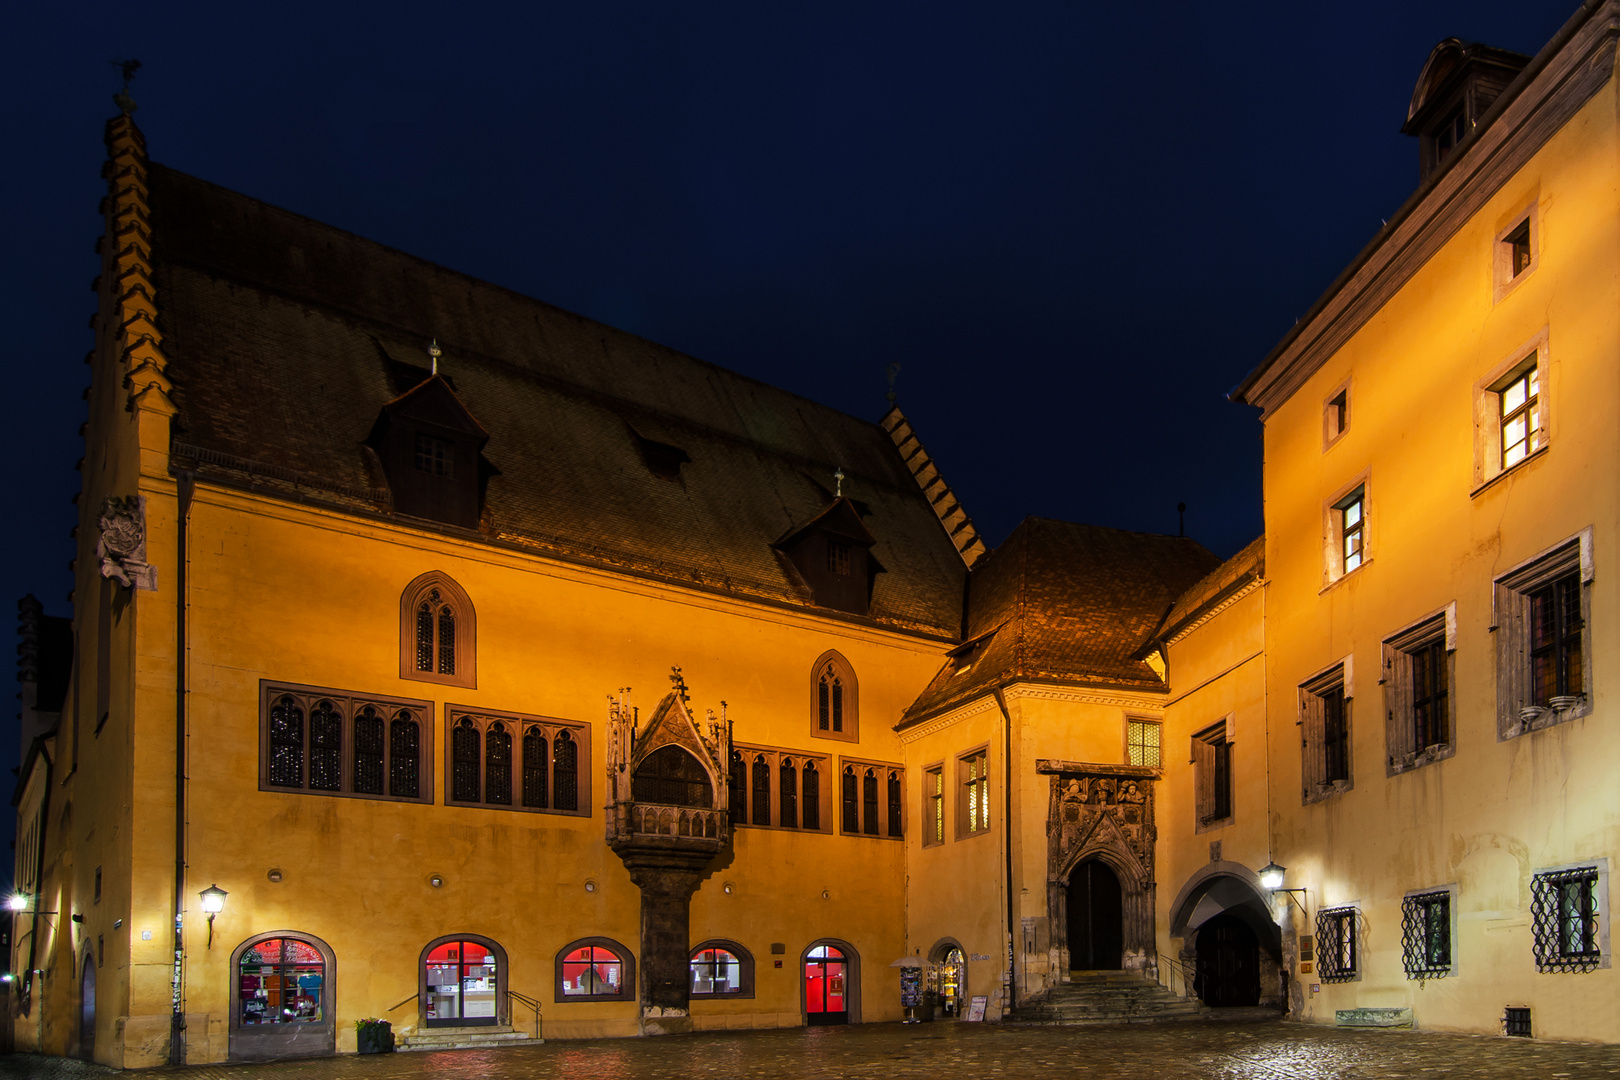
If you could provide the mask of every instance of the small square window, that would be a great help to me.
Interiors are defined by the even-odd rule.
[[[1131,765],[1157,768],[1161,766],[1161,724],[1156,721],[1138,718],[1128,718],[1127,723],[1127,760]]]
[[[1323,432],[1325,449],[1337,441],[1349,427],[1350,419],[1350,398],[1348,386],[1342,386],[1324,402]]]
[[[1509,278],[1515,278],[1529,268],[1532,260],[1531,243],[1531,229],[1530,222],[1527,218],[1505,236],[1502,241],[1508,257]]]
[[[416,470],[438,477],[453,478],[453,446],[448,442],[423,433],[417,433],[415,437],[414,450],[414,462]]]

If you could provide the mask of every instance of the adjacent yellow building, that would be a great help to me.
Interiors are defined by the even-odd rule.
[[[1620,818],[1607,773],[1620,748],[1606,724],[1617,598],[1607,573],[1620,512],[1611,477],[1620,384],[1620,148],[1614,3],[1588,5],[1533,59],[1448,40],[1422,70],[1406,130],[1418,138],[1422,186],[1234,396],[1264,417],[1266,535],[1223,563],[1192,541],[1033,518],[989,551],[898,408],[873,424],[154,164],[128,114],[109,122],[106,216],[79,521],[72,650],[59,721],[30,742],[21,773],[10,993],[17,1046],[130,1066],[356,1051],[380,1018],[411,1046],[899,1020],[907,1009],[996,1020],[1045,1017],[1102,971],[1212,1007],[1271,1006],[1301,1020],[1616,1040],[1607,876]],[[897,960],[929,961],[934,998],[903,1004]]]

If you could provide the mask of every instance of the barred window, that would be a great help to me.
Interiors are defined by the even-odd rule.
[[[1495,599],[1498,659],[1498,735],[1504,739],[1586,715],[1590,711],[1592,643],[1589,632],[1591,564],[1591,533],[1587,531],[1548,554],[1496,580]]]
[[[316,794],[432,802],[433,792],[419,782],[423,757],[431,758],[431,744],[423,735],[425,720],[432,710],[432,703],[356,695],[349,692],[263,682],[261,686],[261,790],[293,790]]]
[[[434,571],[420,576],[407,585],[401,596],[400,678],[475,687],[475,616],[470,599],[462,588],[445,573]]]
[[[1532,883],[1531,909],[1537,970],[1543,972],[1587,972],[1602,966],[1600,911],[1600,872],[1597,865],[1535,874]]]
[[[729,782],[733,825],[741,825],[823,831],[822,774],[827,764],[827,759],[794,752],[744,746],[733,748]]]
[[[1444,977],[1452,973],[1452,900],[1450,891],[1436,891],[1405,896],[1402,908],[1402,935],[1403,965],[1408,979],[1423,979]]]
[[[1352,786],[1351,762],[1352,732],[1351,698],[1347,690],[1344,665],[1339,665],[1300,687],[1300,711],[1303,802],[1310,803],[1348,789]]]
[[[1352,906],[1318,910],[1316,921],[1317,974],[1322,980],[1328,982],[1351,981],[1359,975],[1358,910]]]
[[[1138,718],[1127,718],[1127,758],[1130,765],[1157,767],[1161,766],[1161,724],[1155,721]]]
[[[579,724],[524,714],[469,710],[453,706],[446,709],[446,725],[450,751],[446,779],[449,804],[538,812],[580,813],[582,782],[588,795],[588,776],[580,760],[581,747],[588,749],[588,727]]]

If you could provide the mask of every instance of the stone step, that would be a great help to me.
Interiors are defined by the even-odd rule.
[[[426,1028],[398,1038],[396,1042],[396,1051],[402,1052],[481,1048],[520,1045],[538,1045],[544,1041],[526,1032],[505,1025],[460,1027]]]
[[[1114,971],[1075,971],[1070,973],[1070,982],[1052,988],[1039,1000],[1019,1008],[1008,1022],[1041,1025],[1092,1025],[1167,1022],[1198,1019],[1207,1011],[1199,1001],[1180,997],[1165,987],[1134,972]]]

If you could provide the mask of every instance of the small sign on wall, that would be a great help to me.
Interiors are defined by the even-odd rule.
[[[972,961],[987,961],[992,958],[986,954],[973,953],[968,957]]]
[[[966,1021],[984,1021],[988,997],[983,995],[975,995],[971,999],[969,1008],[966,1017]]]

